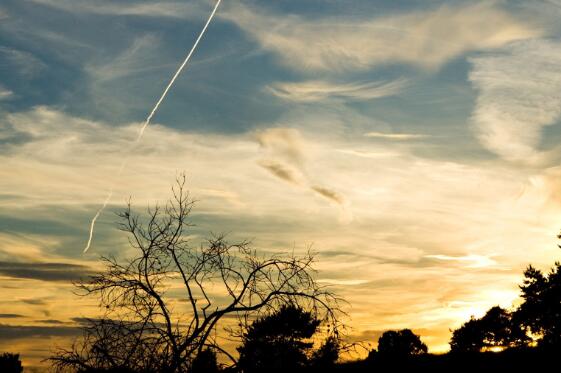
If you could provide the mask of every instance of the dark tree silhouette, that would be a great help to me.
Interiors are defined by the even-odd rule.
[[[526,346],[530,340],[524,330],[514,318],[512,313],[498,306],[493,306],[481,319],[472,318],[453,332],[450,344],[452,352],[478,352],[495,348],[508,348]]]
[[[557,261],[549,273],[544,275],[541,271],[530,266],[525,270],[523,283],[520,287],[522,292],[523,303],[519,307],[515,314],[516,319],[533,334],[539,336],[538,343],[541,346],[561,346],[561,264]]]
[[[387,358],[391,359],[398,358],[405,358],[419,355],[426,354],[428,350],[427,346],[422,342],[419,336],[415,334],[409,329],[404,329],[396,331],[385,331],[378,340],[378,355],[382,358]]]
[[[137,372],[162,371],[168,372],[189,371],[199,355],[210,349],[221,354],[235,365],[238,360],[222,347],[218,339],[221,334],[216,332],[220,326],[225,327],[224,320],[257,318],[262,314],[268,314],[288,304],[297,305],[309,310],[320,319],[328,319],[335,326],[338,298],[315,281],[312,266],[314,258],[311,253],[299,257],[292,255],[259,256],[246,241],[230,245],[223,236],[212,236],[206,244],[194,245],[188,240],[190,214],[193,203],[185,189],[185,176],[181,176],[173,190],[173,198],[163,207],[150,208],[145,219],[132,212],[131,205],[119,215],[121,219],[120,229],[128,234],[130,244],[138,255],[121,262],[114,258],[102,258],[106,267],[105,271],[77,285],[81,294],[99,297],[101,307],[107,311],[102,320],[91,320],[83,339],[69,350],[62,350],[50,359],[57,369],[129,369]],[[188,305],[188,311],[179,312],[185,308],[176,306],[178,298],[177,291],[180,287],[182,292],[178,299]],[[169,291],[172,287],[176,293],[172,296]]]
[[[340,352],[344,350],[347,350],[348,346],[343,346],[341,340],[336,336],[329,336],[321,345],[318,349],[313,352],[310,363],[313,369],[323,372],[326,371],[334,366],[339,358]]]
[[[191,373],[217,373],[219,370],[219,368],[215,351],[208,348],[201,351],[193,360],[191,369]]]
[[[311,312],[304,311],[300,306],[288,305],[267,316],[258,319],[248,326],[242,334],[243,343],[238,349],[240,355],[239,359],[238,368],[244,373],[275,372],[300,372],[311,367],[314,363],[328,365],[338,358],[338,344],[336,336],[330,336],[318,351],[312,352],[314,344],[312,338],[318,332],[321,321]]]
[[[451,352],[481,352],[484,346],[484,332],[482,328],[480,320],[474,317],[472,317],[469,321],[465,322],[461,327],[453,331],[450,343]]]
[[[22,364],[19,358],[19,354],[7,353],[2,353],[0,356],[0,372],[5,373],[19,373],[23,372]]]

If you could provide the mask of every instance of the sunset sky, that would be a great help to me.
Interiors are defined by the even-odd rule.
[[[192,215],[194,243],[213,232],[227,232],[232,240],[249,238],[260,251],[302,251],[311,246],[317,253],[318,282],[331,285],[347,302],[352,339],[374,342],[383,330],[411,327],[434,352],[447,351],[451,328],[497,304],[506,307],[516,303],[523,269],[530,263],[545,270],[561,257],[555,236],[561,228],[561,41],[561,0],[526,1],[224,0],[186,71],[181,75],[137,146],[130,149],[142,123],[199,33],[215,2],[204,0],[161,1],[121,0],[2,0],[0,12],[0,351],[22,352],[25,364],[35,364],[78,334],[81,319],[98,315],[95,299],[78,299],[70,282],[99,269],[99,254],[130,255],[125,236],[116,229],[116,215],[129,197],[139,210],[167,199],[176,175],[185,170],[191,195],[198,201]],[[90,221],[112,186],[115,190],[109,206],[99,218],[91,249],[84,255]],[[129,160],[121,176],[118,170],[124,158]]]

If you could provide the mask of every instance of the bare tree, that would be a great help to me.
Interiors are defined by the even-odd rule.
[[[235,366],[236,358],[219,343],[224,322],[235,318],[240,323],[273,311],[287,304],[297,305],[312,311],[316,317],[329,323],[336,332],[339,299],[315,281],[312,265],[314,260],[313,254],[309,252],[303,256],[287,255],[260,256],[247,241],[234,244],[228,243],[223,235],[213,236],[202,245],[193,245],[188,238],[190,224],[189,217],[193,204],[185,185],[186,181],[183,174],[172,189],[173,197],[164,207],[149,208],[146,218],[132,212],[130,201],[125,211],[119,214],[121,220],[120,229],[129,235],[129,243],[139,254],[124,262],[111,257],[102,257],[106,267],[104,272],[78,284],[79,294],[99,297],[101,305],[106,313],[103,319],[92,320],[84,332],[84,339],[69,350],[62,350],[50,359],[58,370],[69,368],[84,371],[95,369],[168,372],[189,371],[193,359],[204,349],[210,348],[226,357]]]

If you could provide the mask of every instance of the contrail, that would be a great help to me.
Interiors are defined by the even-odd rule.
[[[136,145],[142,137],[146,128],[157,111],[160,105],[173,85],[175,81],[187,65],[213,18],[222,0],[217,0],[217,1],[210,15],[192,47],[180,66],[169,82],[159,99],[144,122],[135,141],[132,144],[132,146]],[[90,226],[89,237],[85,248],[83,252],[86,253],[91,245],[96,221],[111,199],[113,194],[113,186],[112,186],[105,200],[92,219]],[[126,165],[128,158],[123,161],[117,176],[121,175]]]

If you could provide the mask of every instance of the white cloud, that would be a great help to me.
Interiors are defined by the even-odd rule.
[[[220,15],[236,24],[259,43],[261,47],[278,55],[285,65],[298,70],[336,70],[365,69],[389,63],[404,63],[428,69],[434,69],[451,59],[468,51],[500,47],[512,41],[531,38],[541,35],[541,30],[527,21],[523,22],[517,19],[491,2],[481,2],[465,6],[442,6],[433,10],[412,12],[390,16],[343,20],[339,16],[335,21],[329,18],[307,19],[295,15],[273,14],[238,4],[231,3]]]
[[[339,84],[325,81],[281,82],[275,83],[267,87],[272,94],[286,100],[298,102],[314,102],[329,99],[369,100],[398,94],[404,87],[406,82],[403,78],[398,80],[387,82],[359,82]]]
[[[27,0],[40,4],[75,13],[86,13],[103,15],[126,16],[161,17],[178,18],[192,18],[201,15],[201,2],[192,1],[188,2],[167,1],[131,2],[119,2],[103,0],[94,2],[87,0]]]
[[[533,162],[539,160],[540,153],[537,149],[539,145],[543,127],[554,124],[559,120],[561,113],[561,43],[543,40],[535,40],[515,43],[498,52],[471,59],[473,66],[469,78],[479,93],[472,117],[477,136],[485,147],[505,159],[513,161]]]
[[[130,75],[144,72],[152,70],[161,66],[161,56],[156,52],[159,45],[158,38],[151,34],[147,34],[135,38],[129,47],[116,56],[112,56],[111,60],[100,63],[91,63],[86,66],[86,71],[91,75],[95,82],[101,82],[126,77]]]
[[[492,266],[498,264],[488,256],[482,255],[473,255],[457,256],[453,256],[438,254],[434,255],[426,255],[425,258],[435,259],[443,261],[449,261],[462,263],[466,263],[466,268],[480,268]]]
[[[394,152],[376,152],[360,150],[352,149],[337,149],[338,152],[359,157],[370,158],[376,158],[393,157],[397,157],[401,154]]]
[[[14,95],[14,93],[10,90],[7,89],[1,85],[0,86],[0,101],[11,99]]]
[[[373,132],[369,132],[364,135],[365,137],[374,138],[379,138],[393,140],[408,140],[422,138],[426,137],[428,136],[423,134],[401,133],[391,133]]]

